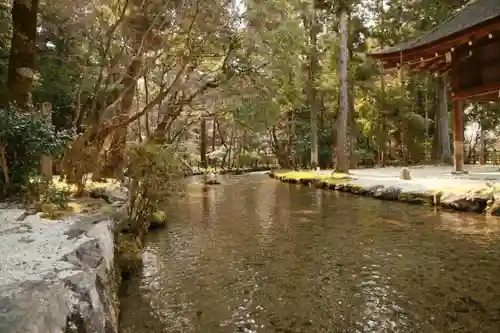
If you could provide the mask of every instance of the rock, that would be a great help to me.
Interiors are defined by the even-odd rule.
[[[377,185],[373,186],[366,188],[367,192],[368,195],[375,196],[375,193],[376,195],[377,191],[380,191],[385,187],[382,185]]]
[[[313,180],[311,179],[299,179],[298,182],[303,185],[307,185],[311,184]]]
[[[500,216],[500,202],[494,202],[489,209],[489,214],[493,216]]]
[[[349,184],[346,186],[349,188],[349,192],[350,192],[357,195],[364,195],[368,194],[368,190],[361,186]]]
[[[0,332],[5,333],[65,332],[70,333],[82,332],[111,333],[118,332],[119,303],[118,299],[119,275],[115,266],[114,245],[114,226],[112,221],[105,217],[98,223],[94,223],[85,217],[74,217],[48,223],[36,215],[31,215],[21,222],[16,221],[15,216],[21,214],[22,210],[10,210],[0,210],[0,219],[5,221],[0,227]],[[22,233],[29,233],[30,242],[21,242]],[[28,224],[31,228],[21,228]]]
[[[314,180],[312,183],[313,186],[318,189],[322,189],[327,187],[327,183],[323,181],[319,180]]]
[[[410,170],[408,168],[404,167],[405,168],[402,168],[400,172],[400,176],[399,178],[403,180],[409,180],[411,179]]]
[[[411,204],[422,205],[429,204],[433,204],[434,199],[434,195],[432,194],[425,193],[421,192],[401,192],[399,195],[399,201],[405,202]]]
[[[452,192],[443,194],[440,200],[441,206],[459,211],[470,212],[482,213],[486,208],[490,199],[492,199],[493,195],[492,193],[475,191],[477,192],[457,193]]]
[[[206,185],[219,185],[220,183],[220,182],[214,179],[209,179],[211,180],[207,180],[203,183]]]
[[[376,189],[373,194],[374,197],[386,200],[392,200],[394,201],[399,199],[399,196],[401,192],[401,188],[394,187],[390,186],[392,187],[384,187]]]
[[[154,213],[149,217],[149,228],[152,229],[165,228],[167,224],[167,214],[162,211],[158,211]]]
[[[104,188],[98,187],[100,188],[94,188],[90,190],[89,195],[92,198],[98,199],[102,199],[108,203],[108,204],[112,203],[109,191],[108,191]]]
[[[142,265],[141,247],[142,245],[140,239],[131,234],[124,234],[126,235],[121,235],[117,242],[117,265],[120,269],[120,273],[122,278],[127,279],[136,273]]]

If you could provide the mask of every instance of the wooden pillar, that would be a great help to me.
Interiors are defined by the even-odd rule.
[[[48,183],[52,181],[52,156],[41,156],[41,178],[43,182]],[[52,126],[52,107],[50,103],[42,103],[42,115],[45,120],[48,127]]]
[[[464,129],[463,118],[462,101],[454,98],[453,102],[454,134],[454,168],[453,173],[460,174],[466,173],[464,169],[463,144],[463,135]]]

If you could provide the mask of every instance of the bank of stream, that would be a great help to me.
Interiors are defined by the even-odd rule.
[[[500,331],[500,285],[497,280],[500,270],[500,222],[495,217],[464,213],[445,212],[436,207],[416,206],[278,182],[262,174],[251,174],[242,176],[220,176],[221,186],[202,186],[200,177],[187,178],[186,195],[164,208],[170,217],[167,229],[149,234],[143,255],[144,267],[141,274],[124,283],[121,298],[121,333],[198,332],[465,332],[496,333]]]

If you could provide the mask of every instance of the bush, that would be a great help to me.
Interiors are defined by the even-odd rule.
[[[136,144],[128,146],[125,153],[126,163],[125,175],[122,181],[123,186],[127,189],[128,195],[128,216],[135,224],[132,228],[132,232],[140,234],[147,229],[147,220],[149,216],[160,209],[172,194],[179,194],[181,189],[179,181],[183,174],[182,167],[172,148],[149,143],[150,144]]]
[[[122,235],[117,238],[116,249],[117,263],[120,270],[120,274],[122,278],[127,279],[135,273],[142,265],[142,261],[140,245],[138,242],[131,237],[127,235]]]
[[[58,188],[54,185],[50,185],[47,189],[41,196],[40,204],[52,204],[56,205],[59,209],[68,209],[68,204],[72,195],[72,191],[69,187],[65,188]]]
[[[45,120],[41,117],[40,112],[25,112],[14,109],[0,109],[0,170],[1,174],[0,179],[0,195],[6,195],[17,194],[27,188],[31,178],[35,177],[39,174],[40,160],[42,155],[47,155],[56,156],[70,137],[67,132],[55,133],[52,127],[46,125]]]

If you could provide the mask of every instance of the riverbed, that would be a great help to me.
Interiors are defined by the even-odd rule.
[[[220,176],[221,185],[202,186],[199,178],[193,177],[187,182],[185,195],[172,201],[166,209],[169,216],[168,229],[149,235],[144,253],[144,269],[140,275],[124,284],[121,302],[121,333],[152,333],[315,332],[453,332],[500,333],[500,219],[495,217],[443,211],[434,207],[414,206],[278,182],[261,173],[238,176]]]

